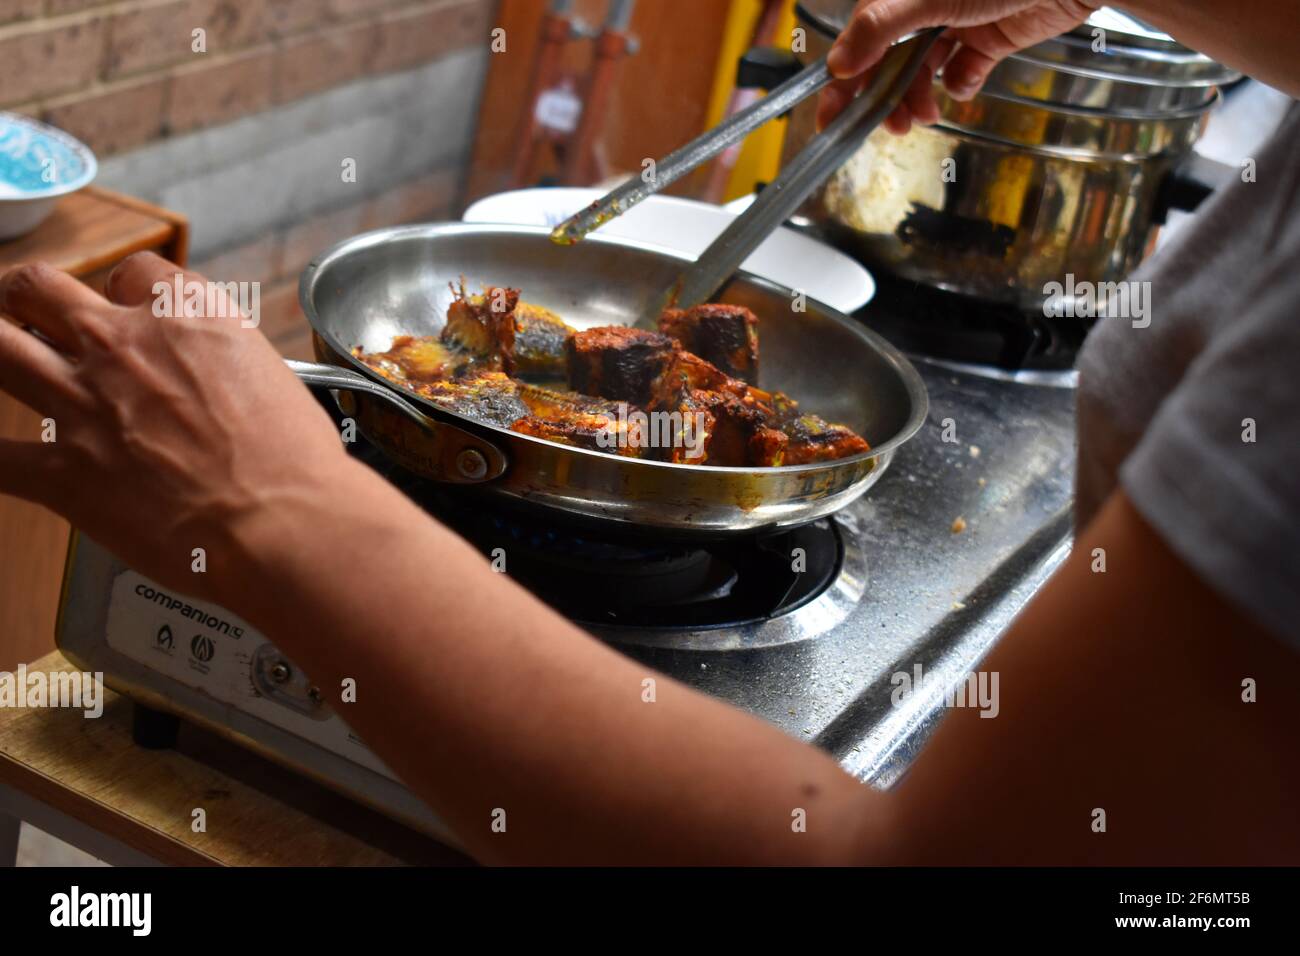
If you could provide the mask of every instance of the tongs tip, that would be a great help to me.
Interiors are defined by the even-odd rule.
[[[556,227],[550,235],[551,242],[563,246],[572,246],[583,240],[590,232],[594,231],[620,215],[624,210],[622,204],[616,199],[607,196],[594,202]]]
[[[565,247],[575,245],[584,237],[568,223],[563,223],[552,231],[549,238],[553,244]]]

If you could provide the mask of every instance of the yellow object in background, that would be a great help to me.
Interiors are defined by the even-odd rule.
[[[733,0],[724,33],[708,114],[710,127],[722,121],[735,86],[736,71],[741,57],[748,49],[765,5],[763,0]],[[751,134],[745,141],[731,174],[723,201],[727,202],[752,193],[759,183],[771,182],[778,175],[786,125],[786,120],[776,120]],[[794,10],[796,0],[783,0],[783,7],[772,45],[789,47],[796,22]]]
[[[987,214],[990,221],[1015,229],[1019,227],[1026,202],[1033,183],[1033,175],[1040,161],[1028,155],[1010,153],[998,161],[997,190],[989,198]],[[1050,99],[1050,89],[1053,78],[1050,72],[1043,70],[1038,80],[1029,84],[1017,84],[1013,89],[1018,94],[1032,100]],[[1031,142],[1045,141],[1051,114],[1045,110],[1036,110],[1037,117],[1030,130]],[[1014,130],[1007,130],[1005,134],[1012,138],[1023,138],[1026,132],[1019,126]]]

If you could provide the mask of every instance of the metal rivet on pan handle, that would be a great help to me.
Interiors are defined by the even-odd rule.
[[[456,466],[461,476],[468,480],[475,481],[483,479],[488,473],[488,463],[482,452],[473,448],[465,448],[460,451],[455,460]]]

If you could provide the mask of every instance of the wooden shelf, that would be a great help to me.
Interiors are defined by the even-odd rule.
[[[0,244],[0,272],[23,263],[45,261],[82,279],[110,269],[125,256],[137,251],[152,250],[173,261],[183,264],[187,254],[188,224],[184,217],[140,200],[94,187],[89,187],[60,200],[51,216],[33,233]]]

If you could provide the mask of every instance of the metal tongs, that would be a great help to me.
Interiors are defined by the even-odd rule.
[[[866,136],[896,108],[945,28],[939,26],[895,43],[878,65],[870,83],[830,125],[801,151],[744,211],[665,292],[661,305],[688,308],[708,301],[767,236],[798,209],[813,191],[854,153]],[[761,126],[827,86],[832,79],[824,56],[762,99],[666,157],[654,167],[652,176],[637,175],[557,227],[550,238],[560,244],[573,244],[714,157]],[[657,307],[638,322],[638,327],[655,328],[662,308]]]

